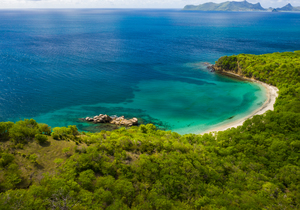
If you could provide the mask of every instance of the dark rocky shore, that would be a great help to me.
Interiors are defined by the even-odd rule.
[[[211,72],[215,72],[215,70],[214,65],[207,62],[204,62],[203,65],[206,66],[207,69]]]

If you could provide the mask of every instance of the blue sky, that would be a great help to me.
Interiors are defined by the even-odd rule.
[[[207,2],[212,2],[219,3],[227,0],[0,0],[0,8],[183,8],[185,5],[190,4],[198,5]],[[290,2],[293,6],[300,6],[300,0],[248,0],[248,2],[255,3],[260,2],[262,6],[266,8],[271,7],[281,7]]]

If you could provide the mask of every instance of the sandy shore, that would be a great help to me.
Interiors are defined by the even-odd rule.
[[[229,129],[227,128],[237,127],[243,124],[247,119],[251,118],[255,115],[260,115],[264,113],[269,110],[274,110],[274,106],[276,99],[278,96],[278,88],[274,86],[265,83],[252,79],[246,78],[236,74],[229,72],[222,72],[223,75],[227,75],[228,76],[250,81],[258,83],[265,87],[265,88],[267,92],[267,99],[263,105],[259,108],[247,116],[228,123],[219,123],[222,125],[216,125],[216,127],[200,134],[209,133],[215,131],[223,131]]]

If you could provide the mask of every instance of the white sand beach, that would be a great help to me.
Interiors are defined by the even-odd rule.
[[[278,96],[278,91],[279,91],[277,87],[261,82],[254,79],[250,79],[245,77],[240,76],[240,75],[229,72],[222,73],[225,75],[232,76],[242,78],[242,79],[258,83],[265,87],[267,92],[267,99],[263,105],[262,106],[243,118],[238,119],[235,121],[230,122],[222,125],[216,125],[216,127],[200,134],[208,133],[216,131],[216,132],[221,131],[227,130],[229,128],[237,127],[243,124],[247,119],[251,118],[255,115],[259,115],[263,114],[267,111],[270,110],[274,110],[274,106],[276,99]]]

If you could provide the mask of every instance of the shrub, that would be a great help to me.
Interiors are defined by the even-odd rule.
[[[45,143],[48,139],[49,138],[45,135],[41,134],[36,134],[35,137],[36,140],[41,144]]]
[[[15,142],[16,143],[26,143],[35,137],[35,134],[39,133],[38,125],[36,121],[32,119],[28,120],[28,119],[23,120],[25,121],[19,121],[14,124],[9,130],[9,137],[11,137],[11,140]]]
[[[71,139],[75,139],[73,138],[77,136],[75,135],[81,134],[78,131],[77,127],[75,125],[71,126],[71,125],[67,127],[56,127],[54,128],[52,133],[51,134],[54,139],[59,140],[65,140],[69,138]]]
[[[52,139],[59,140],[60,138],[59,134],[55,133],[53,133],[50,135],[54,138]]]
[[[0,139],[3,140],[8,140],[9,134],[9,129],[15,124],[12,122],[0,122]]]
[[[35,163],[37,163],[37,158],[39,157],[35,154],[31,154],[29,157],[30,162]]]
[[[40,133],[44,134],[45,135],[51,135],[51,127],[46,124],[41,123],[37,126],[39,126]]]
[[[23,149],[24,145],[20,143],[19,142],[16,146],[16,148],[21,149]]]
[[[94,180],[96,179],[95,174],[93,170],[89,169],[89,170],[84,171],[79,174],[78,181],[81,186],[85,189],[88,190],[92,190],[94,186],[93,183]]]
[[[62,149],[62,151],[65,155],[66,156],[68,157],[71,156],[70,149],[69,147],[67,148]]]
[[[62,140],[67,138],[65,137],[67,137],[69,133],[68,134],[68,129],[65,127],[55,127],[53,130],[53,132],[51,134],[53,138],[57,140]]]
[[[56,158],[54,161],[54,163],[58,166],[62,164],[63,163],[63,159],[59,158]]]
[[[8,165],[14,161],[14,156],[11,154],[7,153],[3,153],[1,154],[0,155],[0,167],[4,167]]]
[[[69,125],[67,129],[68,129],[68,134],[75,136],[80,134],[78,131],[78,127],[77,129],[76,125]]]

